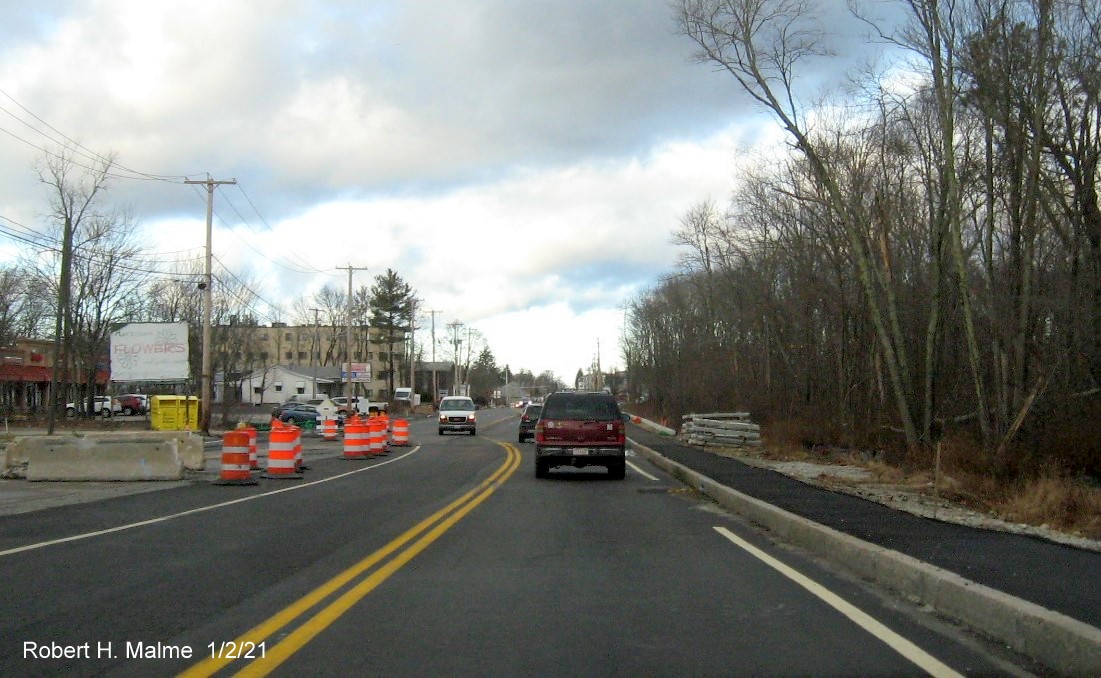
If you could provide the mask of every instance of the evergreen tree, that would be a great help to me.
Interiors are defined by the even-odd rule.
[[[414,291],[395,271],[388,268],[385,274],[375,275],[375,283],[371,289],[369,304],[371,315],[371,325],[376,331],[371,342],[381,347],[386,346],[387,381],[390,397],[392,397],[395,387],[396,360],[394,346],[404,341],[411,328],[413,307]]]

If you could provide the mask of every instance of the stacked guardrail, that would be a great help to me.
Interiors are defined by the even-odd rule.
[[[748,412],[732,412],[730,413],[720,413],[688,414],[683,416],[684,421],[681,428],[681,438],[689,444],[704,446],[761,446],[760,426],[752,423]]]

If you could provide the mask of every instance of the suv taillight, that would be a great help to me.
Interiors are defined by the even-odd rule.
[[[615,428],[617,440],[618,443],[625,445],[626,440],[625,431],[625,426],[622,420],[615,421]]]
[[[541,420],[536,422],[534,429],[534,440],[538,443],[544,442],[544,430],[543,423]]]

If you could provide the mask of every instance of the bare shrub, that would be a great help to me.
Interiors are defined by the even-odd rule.
[[[1007,496],[995,505],[997,512],[1005,518],[1016,522],[1039,525],[1046,525],[1052,528],[1096,539],[1101,537],[1101,489],[1088,485],[1080,479],[1065,476],[1057,472],[1050,471],[1038,477],[1017,482]]]

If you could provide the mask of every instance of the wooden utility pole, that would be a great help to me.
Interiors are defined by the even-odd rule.
[[[433,407],[438,399],[438,381],[436,361],[435,350],[436,343],[435,322],[435,315],[441,311],[430,309],[431,319],[431,343],[432,379],[432,399]]]
[[[311,398],[316,398],[317,394],[317,384],[316,369],[314,366],[314,344],[316,344],[319,356],[318,361],[320,364],[320,344],[319,321],[319,314],[321,309],[315,308],[311,308],[315,315],[315,324],[314,341],[311,345],[310,360],[310,364],[313,382],[311,394]]]
[[[350,264],[345,267],[338,267],[339,270],[343,269],[348,271],[347,309],[346,338],[346,363],[344,385],[344,394],[348,401],[347,403],[348,407],[352,407],[352,384],[351,380],[352,366],[352,325],[353,303],[353,290],[352,283],[354,270],[366,271],[368,267],[354,267]]]
[[[461,346],[462,340],[459,335],[459,330],[462,328],[463,324],[457,320],[447,324],[452,333],[452,342],[454,354],[453,377],[453,386],[448,395],[458,395],[459,375],[461,356]]]
[[[206,239],[203,289],[204,293],[204,309],[202,335],[202,361],[200,413],[200,430],[205,436],[210,434],[210,415],[212,404],[212,360],[211,345],[212,293],[212,232],[213,198],[215,186],[225,184],[237,184],[236,180],[212,180],[208,174],[207,180],[185,180],[185,184],[201,184],[206,186],[208,195],[206,218]]]
[[[409,313],[410,325],[408,346],[409,366],[409,371],[410,403],[414,401],[413,393],[416,393],[415,372],[415,344],[414,340],[416,311],[416,298],[410,300],[410,315]]]

